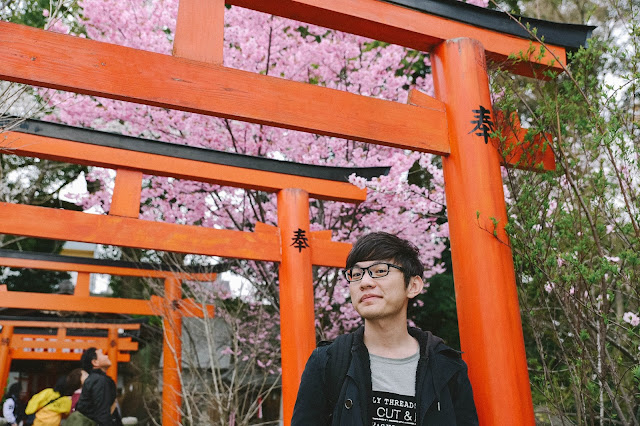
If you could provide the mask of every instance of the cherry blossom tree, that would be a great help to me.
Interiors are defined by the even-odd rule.
[[[439,260],[448,232],[446,224],[436,223],[444,204],[441,169],[430,155],[288,130],[93,97],[47,91],[42,94],[56,109],[51,118],[71,125],[118,131],[129,135],[232,152],[311,164],[349,167],[390,166],[389,175],[367,181],[352,175],[352,183],[369,189],[367,201],[359,205],[313,200],[310,213],[312,230],[331,229],[335,240],[353,241],[365,232],[383,230],[395,233],[414,242],[421,250],[427,278],[444,270]],[[398,102],[406,102],[408,87],[415,86],[428,93],[432,92],[431,79],[413,76],[412,71],[428,64],[428,58],[420,53],[408,55],[404,48],[235,7],[226,10],[224,66],[308,83]],[[275,195],[146,175],[143,185],[141,218],[145,219],[251,231],[257,221],[276,225]],[[113,2],[85,0],[82,4],[86,34],[90,38],[170,55],[178,3],[174,0]],[[333,270],[317,269],[316,275],[319,329],[330,337],[353,326],[354,315],[346,303],[345,284]],[[234,269],[257,287],[261,298],[277,306],[277,276],[272,265],[237,261]],[[77,196],[84,207],[104,212],[109,210],[113,179],[113,171],[93,167],[85,179],[100,183],[98,191]],[[414,164],[426,171],[429,179],[420,185],[410,184],[409,173]],[[69,32],[63,23],[52,30]]]
[[[56,109],[49,119],[72,125],[118,132],[133,136],[230,152],[309,164],[346,167],[390,166],[388,175],[368,180],[351,175],[351,183],[368,189],[368,200],[358,205],[312,199],[310,211],[311,230],[332,230],[334,240],[352,242],[365,233],[381,230],[397,234],[412,241],[420,248],[427,279],[445,270],[440,258],[446,247],[447,225],[442,219],[444,212],[443,176],[438,160],[430,155],[335,138],[100,98],[43,90],[40,95]],[[415,87],[432,94],[432,81],[425,71],[429,65],[428,55],[393,45],[232,6],[225,11],[224,66],[402,103],[406,102],[409,87]],[[145,176],[143,181],[141,219],[247,231],[253,231],[256,222],[277,225],[276,195],[163,177]],[[164,54],[171,54],[178,4],[178,0],[132,0],[127,2],[85,0],[81,2],[85,30],[80,36]],[[359,318],[349,303],[347,284],[334,268],[314,268],[318,338],[332,338],[359,325]],[[277,265],[257,262],[234,260],[233,271],[251,284],[252,290],[242,303],[269,306],[268,310],[252,316],[278,321],[278,296]],[[98,191],[73,195],[84,208],[99,212],[109,212],[114,172],[93,167],[85,177]],[[264,348],[272,359],[253,353],[267,371],[278,374],[279,360],[272,355],[277,342],[272,333],[260,333],[249,338],[241,336],[236,344],[249,342],[251,348]],[[211,293],[201,300],[218,304],[230,324],[236,324],[240,310],[225,310],[229,299]],[[251,351],[230,345],[224,352],[244,361]],[[70,28],[61,21],[50,30],[68,33]],[[198,256],[187,256],[192,263],[212,261]],[[234,411],[219,414],[228,419],[240,420]],[[162,260],[164,253],[144,253]],[[418,169],[422,179],[411,179]]]

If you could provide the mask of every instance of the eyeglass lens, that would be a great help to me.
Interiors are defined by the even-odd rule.
[[[355,267],[347,270],[347,279],[350,281],[357,281],[362,279],[364,275],[364,271],[367,270],[372,278],[380,278],[388,275],[389,271],[389,265],[384,263],[379,264],[375,264],[365,268]]]

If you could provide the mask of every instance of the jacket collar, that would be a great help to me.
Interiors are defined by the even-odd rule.
[[[461,352],[455,350],[445,345],[443,340],[435,336],[430,331],[425,332],[416,328],[410,328],[408,332],[420,342],[421,354],[418,367],[416,389],[418,399],[419,417],[419,424],[422,424],[427,412],[432,404],[440,402],[441,397],[441,392],[455,374],[464,368],[464,363],[461,358]]]
[[[347,375],[353,378],[356,385],[359,391],[358,393],[360,398],[359,405],[361,410],[360,417],[364,420],[370,418],[372,408],[371,402],[372,386],[370,359],[368,350],[364,342],[364,326],[361,326],[353,332],[353,340],[351,349],[352,355],[352,360]],[[362,378],[362,380],[357,380],[357,378]]]
[[[453,349],[446,345],[442,339],[434,335],[429,331],[423,331],[419,328],[409,327],[407,332],[418,341],[420,349],[420,357],[416,377],[416,391],[419,413],[419,420],[418,424],[422,424],[427,411],[433,403],[440,401],[441,391],[455,374],[464,368],[464,363],[461,358],[461,352]],[[364,342],[364,325],[353,331],[352,355],[359,362],[351,363],[348,373],[352,378],[363,377],[364,383],[357,382],[361,395],[369,396],[361,402],[363,410],[362,414],[363,418],[368,418],[367,410],[370,409],[370,396],[372,391],[369,353]],[[355,371],[362,367],[364,371]]]

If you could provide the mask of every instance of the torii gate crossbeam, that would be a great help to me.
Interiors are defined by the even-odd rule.
[[[132,341],[131,337],[119,337],[119,330],[139,330],[140,323],[101,323],[91,322],[27,320],[22,318],[0,318],[1,333],[0,338],[3,342],[0,346],[0,387],[4,388],[12,360],[65,360],[80,361],[82,350],[93,346],[102,349],[105,354],[109,356],[112,364],[106,372],[117,383],[117,370],[118,362],[126,362],[130,361],[130,355],[127,351],[134,351],[138,349],[138,343]],[[108,333],[106,337],[88,336],[71,336],[67,334],[69,329],[104,330]],[[19,328],[33,330],[28,334],[17,332]],[[42,331],[57,329],[56,335],[51,335]]]
[[[57,239],[66,239],[133,247],[280,262],[282,336],[286,336],[282,347],[283,381],[287,383],[284,392],[286,401],[295,399],[295,389],[308,355],[315,346],[311,265],[343,266],[350,244],[331,241],[331,231],[309,231],[309,194],[325,199],[355,202],[364,200],[367,192],[346,182],[351,173],[375,176],[387,172],[386,168],[345,169],[303,165],[264,159],[237,158],[207,150],[194,150],[188,147],[135,139],[138,151],[123,149],[121,135],[29,121],[16,132],[7,132],[0,146],[11,153],[91,165],[95,163],[117,169],[115,186],[109,215],[100,215],[7,203],[0,204],[0,232]],[[287,212],[278,216],[280,228],[257,223],[253,233],[139,220],[142,171],[148,173],[278,192],[278,210]],[[81,310],[86,306],[105,312],[134,312],[149,314],[149,310],[163,313],[165,331],[163,376],[167,391],[163,393],[163,425],[180,424],[181,391],[179,378],[182,316],[197,305],[183,300],[177,305],[158,302],[120,299],[116,307],[111,301],[88,296],[88,279],[83,279],[80,294],[72,296],[58,295],[40,295],[27,299],[0,287],[0,307]],[[124,273],[139,276],[161,274],[165,279],[165,300],[178,300],[181,293],[179,278],[199,278],[202,274],[187,272],[175,274],[159,271],[124,268]],[[59,269],[69,266],[69,259],[28,259],[2,258],[0,252],[0,264]],[[105,273],[104,261],[91,260],[92,265],[70,265],[85,274],[97,268]],[[292,247],[291,236],[302,234],[309,244],[304,251]],[[293,338],[288,336],[289,324],[299,324]],[[209,175],[210,171],[234,172]],[[289,188],[290,183],[300,185],[297,189]],[[22,220],[27,215],[32,221]],[[226,162],[238,164],[230,167]],[[71,137],[72,141],[60,137]]]
[[[477,393],[478,411],[482,425],[532,425],[534,420],[511,256],[503,229],[506,220],[500,180],[496,178],[500,162],[496,147],[488,143],[486,127],[483,144],[469,123],[493,121],[486,74],[486,57],[499,62],[512,55],[524,55],[518,63],[506,63],[513,72],[543,78],[542,70],[561,71],[566,59],[566,50],[580,46],[549,43],[546,55],[539,55],[543,47],[535,41],[476,24],[423,14],[408,0],[395,0],[411,9],[376,0],[229,0],[230,3],[433,52],[437,98],[423,97],[419,108],[335,93],[329,90],[230,70],[222,66],[224,0],[180,0],[173,58],[161,55],[0,23],[0,44],[7,48],[0,52],[0,77],[8,80],[118,99],[334,136],[444,155],[446,185],[457,300],[464,356],[471,367],[470,376]],[[290,388],[284,396],[284,422],[289,423],[293,404]],[[127,76],[123,61],[141,70],[154,69],[154,73]],[[564,33],[578,33],[584,41],[593,27],[573,26]],[[337,116],[320,107],[308,110],[309,98],[340,112]],[[498,329],[500,350],[488,343]],[[282,374],[298,376],[301,372],[293,366]],[[491,358],[496,369],[488,368],[486,360]],[[263,108],[275,102],[283,108]],[[131,77],[136,79],[138,91],[130,84]],[[468,196],[458,212],[462,194]],[[479,223],[479,216],[490,221]],[[461,185],[463,192],[452,191]],[[505,403],[504,394],[511,398]]]

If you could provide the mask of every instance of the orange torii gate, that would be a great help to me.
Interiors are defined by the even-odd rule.
[[[12,360],[42,360],[65,361],[79,361],[83,350],[92,347],[98,348],[108,355],[112,364],[107,373],[117,384],[117,368],[118,362],[127,362],[131,359],[129,352],[138,350],[138,343],[132,341],[131,337],[121,337],[118,330],[140,330],[140,323],[110,323],[86,321],[75,319],[71,321],[67,320],[52,321],[34,320],[26,320],[16,317],[12,319],[0,319],[1,332],[0,339],[8,344],[8,350],[0,350],[0,386],[4,388]],[[80,329],[87,330],[104,330],[108,333],[106,337],[94,336],[79,336],[69,335],[67,331]],[[47,332],[53,329],[57,329],[57,333],[53,335]],[[20,329],[29,329],[28,334]]]
[[[443,164],[461,341],[474,388],[481,424],[533,425],[534,420],[512,258],[504,228],[507,221],[500,171],[500,152],[488,139],[494,123],[486,69],[487,61],[501,62],[518,55],[519,60],[502,64],[514,73],[545,79],[544,71],[561,72],[566,62],[566,50],[582,45],[593,27],[549,25],[546,21],[528,20],[548,44],[544,48],[505,14],[441,0],[393,0],[227,0],[228,4],[245,7],[430,52],[436,93],[436,98],[413,92],[409,106],[222,67],[225,0],[180,0],[173,56],[159,54],[41,31],[0,22],[0,77],[12,81],[145,104],[241,120],[443,155]],[[312,263],[286,251],[286,238],[282,237],[283,256],[272,261],[282,261],[281,278],[282,312],[289,305],[296,314],[296,330],[282,325],[284,421],[288,425],[304,361],[313,347],[313,311],[310,280],[293,286],[287,273],[291,264],[305,280]],[[290,235],[304,220],[298,207],[289,217],[279,210],[280,236]],[[291,191],[279,191],[279,200],[292,200],[291,205],[304,204]],[[35,208],[10,206],[11,214],[35,212]]]
[[[139,315],[162,316],[165,330],[163,378],[166,388],[163,392],[163,401],[175,403],[175,396],[181,393],[179,375],[181,348],[181,326],[183,317],[200,317],[211,318],[214,314],[213,306],[203,306],[190,299],[182,299],[181,284],[183,280],[211,282],[215,281],[217,274],[210,271],[206,272],[196,269],[178,271],[159,265],[84,258],[7,250],[0,250],[0,266],[78,272],[77,280],[73,295],[8,291],[5,285],[0,285],[0,308],[6,308]],[[151,300],[99,297],[89,295],[90,274],[103,274],[164,279],[165,297],[151,296]],[[0,388],[4,388],[9,374],[12,359],[41,359],[32,353],[16,352],[20,347],[51,347],[52,343],[38,343],[34,346],[14,334],[16,323],[0,321],[3,327],[0,336]],[[76,347],[85,348],[93,346],[102,348],[113,362],[107,373],[117,383],[117,361],[128,362],[128,354],[119,354],[119,350],[137,350],[137,343],[118,339],[118,329],[140,329],[138,324],[102,324],[94,328],[108,329],[107,339],[96,344],[86,344],[86,338]],[[43,359],[60,359],[70,354],[59,353]],[[68,328],[92,328],[81,324],[61,323],[68,324]],[[61,334],[57,342],[62,342]],[[62,332],[65,326],[59,325]]]
[[[283,362],[288,370],[301,371],[308,355],[315,345],[314,302],[311,267],[315,265],[338,267],[343,266],[351,244],[331,242],[331,231],[309,232],[309,197],[348,202],[364,202],[366,191],[346,182],[352,172],[368,178],[388,172],[388,167],[353,169],[304,165],[141,139],[27,119],[17,131],[5,133],[0,148],[13,154],[117,169],[114,192],[108,216],[14,204],[0,203],[0,232],[4,233],[190,253],[268,261],[279,261],[281,324],[303,323],[304,327],[281,327]],[[278,193],[278,227],[257,223],[253,233],[138,220],[142,173],[182,178]],[[173,300],[179,300],[181,291],[177,277],[165,277],[165,300],[162,304],[166,334],[164,350],[166,354],[163,377],[169,392],[163,393],[163,425],[179,424],[181,402],[179,377],[181,314],[173,311]],[[1,292],[0,306],[20,308],[87,310],[86,306],[94,305],[103,312],[112,312],[114,303],[104,298],[88,297],[88,275],[77,291],[86,296],[74,295],[76,302],[63,295],[40,295],[32,300],[23,298],[24,293]],[[0,265],[65,270],[70,261],[68,256],[53,256],[58,262],[19,262],[0,251]],[[118,312],[148,315],[150,307],[140,305],[141,301],[118,298]],[[97,272],[96,265],[110,261],[76,258],[75,263],[90,262],[91,266],[72,265],[73,270]],[[143,276],[164,272],[140,269],[143,264],[137,267],[110,273]],[[296,389],[298,377],[286,374],[283,389]],[[291,243],[297,234],[309,243],[304,250]],[[182,301],[179,307],[195,308],[194,302]],[[21,220],[27,214],[31,221]],[[197,280],[196,274],[187,274]]]

